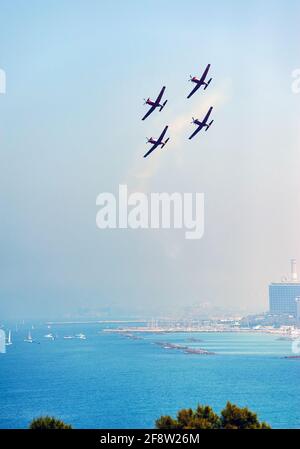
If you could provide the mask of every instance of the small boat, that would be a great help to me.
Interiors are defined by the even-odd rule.
[[[12,345],[11,331],[9,329],[8,338],[6,344],[7,346]]]
[[[86,338],[86,336],[82,333],[77,334],[75,336],[76,338],[85,340]]]
[[[31,333],[29,330],[28,335],[26,339],[24,339],[24,342],[31,343],[33,343],[33,339],[32,338]]]
[[[69,336],[65,336],[62,338],[67,339],[72,339],[76,338],[73,336],[68,335]]]
[[[55,339],[55,336],[51,333],[44,335],[44,339],[45,338],[53,340]]]

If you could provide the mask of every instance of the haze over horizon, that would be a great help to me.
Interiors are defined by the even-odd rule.
[[[0,230],[1,259],[0,318],[70,317],[81,311],[98,310],[104,314],[161,315],[207,302],[213,308],[259,312],[268,309],[268,285],[290,271],[290,258],[297,258],[300,273],[300,169],[300,96],[292,93],[292,71],[300,66],[300,3],[293,0],[288,5],[282,0],[262,3],[258,0],[245,5],[232,0],[188,4],[174,0],[142,2],[135,1],[107,3],[92,1],[55,0],[46,5],[34,0],[2,2],[0,22],[0,66],[7,74],[7,92],[0,96],[0,184],[2,203]],[[95,223],[97,195],[102,192],[118,193],[119,184],[127,184],[131,192],[203,192],[205,196],[205,232],[202,240],[185,240],[183,230],[98,230]],[[214,106],[214,123],[210,130],[189,141],[191,116],[200,117],[210,104]],[[166,123],[170,125],[170,141],[163,151],[158,150],[145,160],[145,137],[158,135]],[[144,122],[140,120],[145,112],[143,98],[154,97],[165,84],[168,103],[161,113],[156,112]],[[191,88],[189,74],[200,76],[207,63],[211,63],[212,83],[205,92],[201,89],[189,100],[185,99]]]

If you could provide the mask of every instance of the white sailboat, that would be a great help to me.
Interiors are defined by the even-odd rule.
[[[28,335],[26,339],[24,339],[24,342],[31,343],[33,343],[33,339],[32,338],[31,333],[29,330]]]
[[[9,330],[8,336],[6,344],[7,346],[12,345],[11,331]]]

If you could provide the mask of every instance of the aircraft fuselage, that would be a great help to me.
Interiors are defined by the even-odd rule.
[[[155,103],[156,102],[152,101],[149,97],[146,102],[146,104],[153,106]]]
[[[157,141],[151,137],[148,141],[148,143],[155,144]]]
[[[149,98],[146,102],[146,104],[151,105],[149,106],[154,106],[162,108],[163,106],[164,105],[158,104],[154,101],[153,101],[150,99]]]
[[[148,141],[148,143],[155,144],[158,142],[157,140],[151,137]],[[162,141],[158,143],[158,146],[162,146],[166,143]]]
[[[202,125],[202,122],[201,122],[197,119],[193,121],[194,124],[199,126]]]

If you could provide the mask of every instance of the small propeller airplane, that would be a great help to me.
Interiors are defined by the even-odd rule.
[[[169,140],[169,138],[167,138],[164,142],[163,140],[168,128],[168,126],[166,126],[162,132],[158,139],[154,139],[152,136],[149,140],[147,137],[147,143],[151,143],[153,145],[150,149],[144,156],[145,159],[150,153],[152,153],[159,145],[162,148],[166,145]]]
[[[197,119],[192,118],[192,124],[198,125],[198,127],[189,138],[190,139],[192,139],[203,127],[207,128],[204,130],[207,131],[210,127],[214,121],[215,120],[211,120],[209,124],[207,123],[211,113],[213,109],[211,106],[206,115],[202,121],[200,121]]]
[[[153,102],[150,98],[146,99],[148,100],[144,99],[145,102],[144,105],[146,104],[151,106],[151,107],[142,119],[143,120],[144,120],[157,108],[159,108],[160,113],[168,101],[166,99],[163,104],[160,104],[160,102],[164,93],[165,89],[165,85],[161,90],[156,100],[154,101]]]
[[[208,64],[200,79],[194,76],[193,78],[190,74],[190,78],[189,81],[190,81],[197,84],[187,97],[189,99],[202,85],[206,86],[204,88],[205,91],[207,87],[208,87],[212,80],[212,78],[211,78],[206,82],[205,80],[207,76],[208,72],[210,68],[210,64]]]

